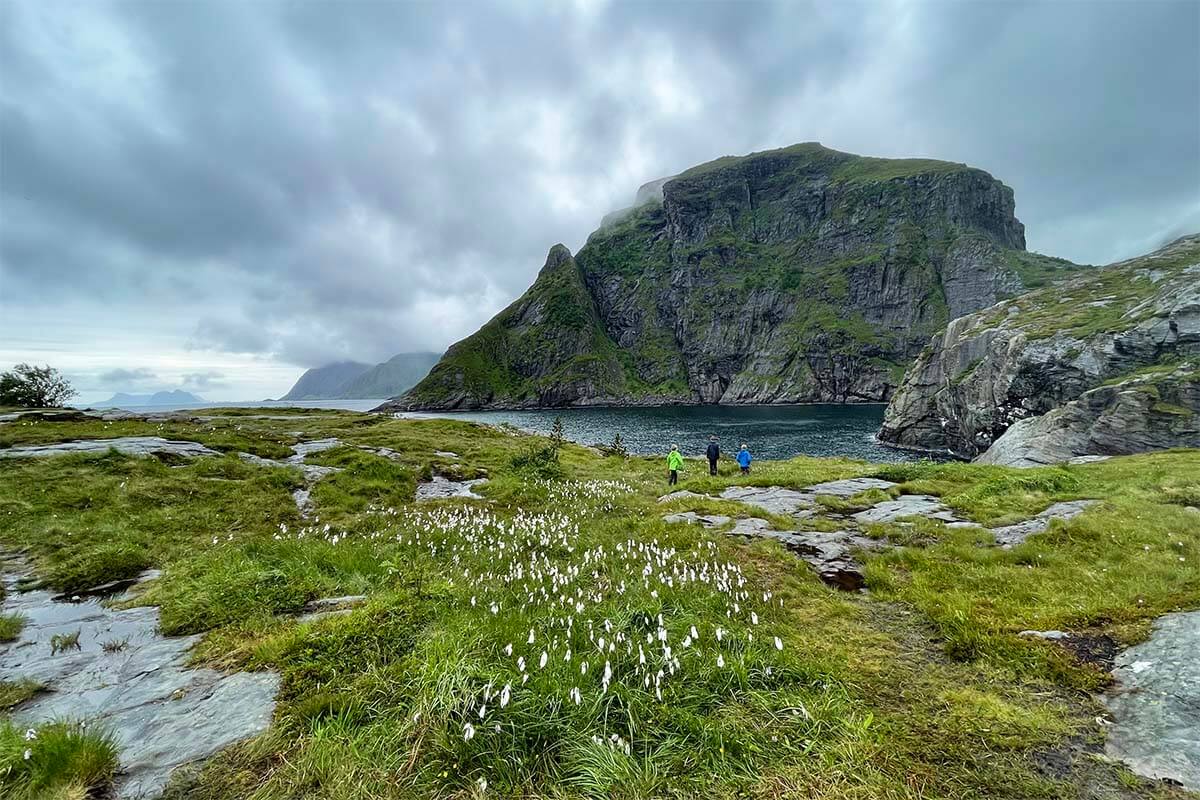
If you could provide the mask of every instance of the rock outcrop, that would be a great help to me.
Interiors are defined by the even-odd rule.
[[[998,464],[1036,465],[1091,455],[1125,454],[1175,446],[1200,446],[1200,234],[1180,239],[1147,256],[1081,273],[1061,283],[952,321],[923,351],[889,404],[879,438],[886,443],[937,451]]]
[[[1012,191],[985,172],[947,161],[867,159],[809,143],[741,157],[726,157],[643,187],[633,207],[610,215],[576,255],[556,244],[531,289],[473,335],[454,345],[420,384],[382,408],[516,408],[598,404],[843,402],[886,401],[929,336],[958,315],[982,308],[1072,270],[1075,265],[1025,252],[1024,227],[1015,217]]]

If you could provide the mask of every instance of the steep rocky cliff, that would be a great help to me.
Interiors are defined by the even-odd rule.
[[[386,408],[476,408],[677,402],[688,403],[858,402],[888,400],[908,365],[932,335],[954,317],[982,308],[1069,271],[1075,265],[1025,252],[1023,226],[1015,217],[1012,190],[980,170],[942,161],[864,158],[809,143],[742,157],[726,157],[643,187],[633,207],[609,215],[576,256],[556,244],[532,288],[475,334],[453,346],[425,380]]]
[[[1200,235],[1182,238],[1148,256],[1081,273],[1064,282],[952,321],[922,352],[887,409],[879,439],[894,444],[949,452],[961,457],[1008,464],[1046,463],[1083,455],[1127,453],[1173,446],[1200,446]]]

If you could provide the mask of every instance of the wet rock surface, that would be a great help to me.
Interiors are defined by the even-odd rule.
[[[114,449],[122,453],[138,456],[173,456],[185,458],[194,458],[206,456],[221,456],[219,452],[195,442],[169,440],[159,437],[139,436],[107,439],[71,441],[53,444],[0,449],[0,458],[41,457],[72,454],[102,454]]]
[[[1076,516],[1098,501],[1092,500],[1078,500],[1055,503],[1032,518],[1012,525],[991,529],[998,546],[1009,548],[1025,541],[1029,536],[1041,533],[1048,529],[1051,521],[1055,519],[1068,520]]]
[[[731,500],[781,515],[792,515],[803,510],[810,509],[815,501],[815,494],[779,487],[744,487],[739,486],[726,488],[720,495],[721,499]]]
[[[1109,756],[1124,762],[1136,773],[1151,778],[1173,780],[1194,791],[1200,790],[1200,635],[1200,610],[1165,615],[1156,621],[1150,639],[1119,654],[1113,672],[1117,685],[1101,699],[1114,721],[1108,732],[1106,751]]]
[[[65,718],[93,720],[110,728],[119,742],[122,771],[116,785],[116,798],[150,798],[159,796],[174,768],[207,758],[229,745],[262,732],[270,723],[280,679],[273,673],[225,673],[187,667],[189,652],[200,636],[164,637],[158,633],[158,609],[150,606],[111,611],[94,598],[72,603],[55,601],[48,591],[16,592],[17,576],[4,577],[8,594],[3,604],[4,613],[19,613],[29,620],[17,641],[0,645],[0,680],[34,679],[47,689],[13,711],[14,719],[31,727],[53,719]],[[78,646],[52,653],[51,636],[78,632]]]
[[[486,479],[475,479],[460,481],[451,480],[441,476],[433,476],[430,481],[418,483],[416,490],[416,501],[421,502],[455,497],[475,499],[483,499],[483,497],[473,491],[473,487],[486,481]]]
[[[814,495],[829,496],[845,499],[864,491],[873,490],[887,491],[899,484],[890,481],[873,478],[849,478],[817,484],[807,488],[805,491]]]
[[[884,501],[875,505],[870,508],[852,515],[855,521],[862,524],[871,523],[888,523],[907,517],[918,516],[950,523],[962,521],[935,496],[919,495],[904,495],[893,500]]]
[[[799,531],[785,532],[772,529],[762,520],[757,520],[764,525],[748,526],[740,530],[736,528],[733,533],[742,535],[767,537],[781,542],[812,567],[823,582],[846,591],[858,591],[866,587],[862,564],[855,559],[853,554],[856,549],[873,550],[883,546],[881,542],[864,536],[854,531],[842,530],[829,532],[809,531]]]
[[[707,528],[713,528],[720,527],[727,524],[731,521],[730,517],[722,515],[705,515],[690,511],[666,515],[662,519],[669,523],[684,523],[699,524]]]

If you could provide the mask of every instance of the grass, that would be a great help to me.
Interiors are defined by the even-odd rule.
[[[988,533],[930,523],[876,526],[870,532],[897,545],[868,558],[869,596],[841,594],[822,585],[805,565],[774,541],[746,541],[660,519],[673,511],[765,516],[781,528],[796,521],[710,498],[656,502],[667,489],[661,458],[603,458],[572,444],[561,446],[552,475],[526,459],[549,441],[452,420],[395,420],[334,412],[278,422],[235,415],[246,438],[280,443],[337,435],[345,444],[309,459],[341,470],[313,487],[313,519],[300,520],[289,494],[300,483],[296,470],[253,466],[228,455],[174,466],[109,454],[12,461],[0,476],[0,545],[26,549],[40,576],[86,575],[90,582],[133,567],[112,552],[132,552],[165,574],[134,602],[159,605],[165,634],[203,633],[196,660],[223,669],[278,669],[282,687],[271,730],[216,756],[195,775],[179,777],[167,797],[227,800],[233,798],[616,797],[1043,798],[1177,796],[1081,753],[1057,773],[1039,767],[1045,754],[1069,754],[1098,735],[1090,693],[1105,677],[1055,644],[1016,637],[1021,629],[1055,627],[1130,642],[1144,636],[1154,615],[1200,605],[1200,495],[1200,451],[1177,451],[1069,467],[1022,470],[961,464],[870,464],[837,458],[758,462],[746,477],[727,465],[714,477],[700,459],[687,460],[679,488],[713,496],[734,485],[803,487],[838,478],[875,475],[939,497],[962,515],[991,526],[1026,518],[1058,500],[1095,497],[1098,506],[1008,552],[986,546]],[[487,473],[483,501],[410,502],[416,480],[452,467],[464,476]],[[303,622],[293,615],[310,599],[364,593],[367,603],[343,615]],[[822,504],[842,514],[886,497],[875,491]],[[37,687],[5,684],[9,706],[29,697]],[[178,438],[204,441],[206,423],[195,423]],[[394,449],[392,460],[358,447]],[[456,463],[435,455],[436,449],[460,454]]]
[[[0,680],[0,711],[7,711],[31,698],[44,689],[43,684],[31,679],[23,679],[15,681]]]
[[[118,765],[117,747],[113,738],[102,729],[64,722],[59,722],[28,728],[0,718],[0,794],[12,800],[48,800],[52,798],[82,798],[96,796],[111,782]]]
[[[23,615],[16,613],[0,614],[0,642],[16,641],[28,620]]]

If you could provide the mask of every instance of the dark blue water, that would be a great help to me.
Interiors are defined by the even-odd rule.
[[[478,421],[496,425],[507,423],[525,430],[548,434],[556,417],[561,417],[567,438],[585,444],[608,444],[619,431],[627,449],[633,453],[666,453],[673,444],[678,444],[685,455],[702,455],[710,435],[719,437],[722,450],[732,455],[744,442],[757,458],[782,459],[799,455],[822,456],[843,456],[874,461],[910,460],[916,456],[878,445],[872,440],[882,421],[884,405],[828,405],[734,406],[688,406],[645,408],[595,408],[542,411],[504,411],[416,413],[405,416],[421,417],[434,416]]]

